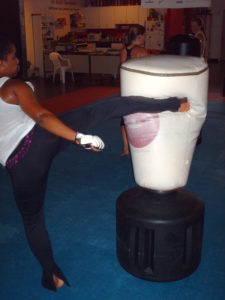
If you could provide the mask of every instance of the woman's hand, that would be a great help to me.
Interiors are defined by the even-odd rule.
[[[87,150],[98,151],[100,151],[104,149],[105,145],[103,141],[102,141],[100,137],[91,135],[87,135],[77,132],[74,143],[79,146]]]
[[[181,100],[181,104],[178,110],[178,112],[185,112],[189,111],[190,107],[190,105],[186,98]]]

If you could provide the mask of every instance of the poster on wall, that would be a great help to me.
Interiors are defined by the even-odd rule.
[[[80,9],[76,9],[73,14],[70,15],[70,25],[71,31],[83,31],[85,26],[84,17],[84,16]]]
[[[56,29],[60,29],[64,28],[65,25],[66,27],[66,18],[57,18],[54,23]]]
[[[210,7],[211,5],[211,0],[141,0],[141,6],[144,8],[185,8],[204,7]]]

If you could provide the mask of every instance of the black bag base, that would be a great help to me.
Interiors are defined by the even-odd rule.
[[[186,189],[180,189],[165,193],[158,193],[151,190],[135,187],[121,194],[117,200],[116,209],[116,226],[117,248],[117,255],[120,265],[128,272],[135,276],[148,280],[161,282],[179,280],[189,275],[195,271],[200,264],[201,256],[203,230],[204,210],[204,205],[200,198]]]

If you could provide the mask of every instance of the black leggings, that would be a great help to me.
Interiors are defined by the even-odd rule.
[[[16,165],[8,170],[11,178],[15,200],[22,217],[27,238],[32,251],[40,263],[43,269],[42,283],[44,287],[55,290],[55,286],[52,279],[52,274],[59,274],[61,278],[63,278],[63,274],[60,274],[60,270],[55,263],[49,237],[45,226],[44,209],[44,202],[46,190],[48,174],[52,160],[58,151],[60,144],[60,139],[46,131],[36,125],[34,128],[34,133],[30,149],[23,159]],[[23,140],[21,144],[22,147]]]
[[[44,211],[44,202],[47,184],[48,174],[52,161],[56,154],[71,143],[52,134],[41,128],[36,124],[34,128],[34,133],[29,151],[19,163],[13,167],[8,169],[11,178],[15,199],[23,220],[26,235],[31,249],[43,268],[42,285],[47,288],[52,290],[56,290],[52,277],[53,274],[64,280],[68,286],[68,282],[60,269],[56,264],[53,255],[51,244],[45,224]],[[100,123],[115,118],[120,118],[127,114],[144,111],[153,112],[167,110],[177,111],[181,101],[176,98],[162,101],[153,100],[140,97],[126,97],[112,96],[94,103],[62,114],[58,117],[70,127],[85,133]],[[15,150],[19,150],[23,142]]]

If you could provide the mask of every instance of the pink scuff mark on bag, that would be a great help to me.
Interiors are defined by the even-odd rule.
[[[136,113],[134,114],[128,115],[124,117],[124,120],[128,137],[129,142],[132,146],[137,148],[141,148],[145,147],[151,143],[157,135],[159,129],[160,123],[159,119],[158,114],[154,113],[155,114],[145,113]]]

